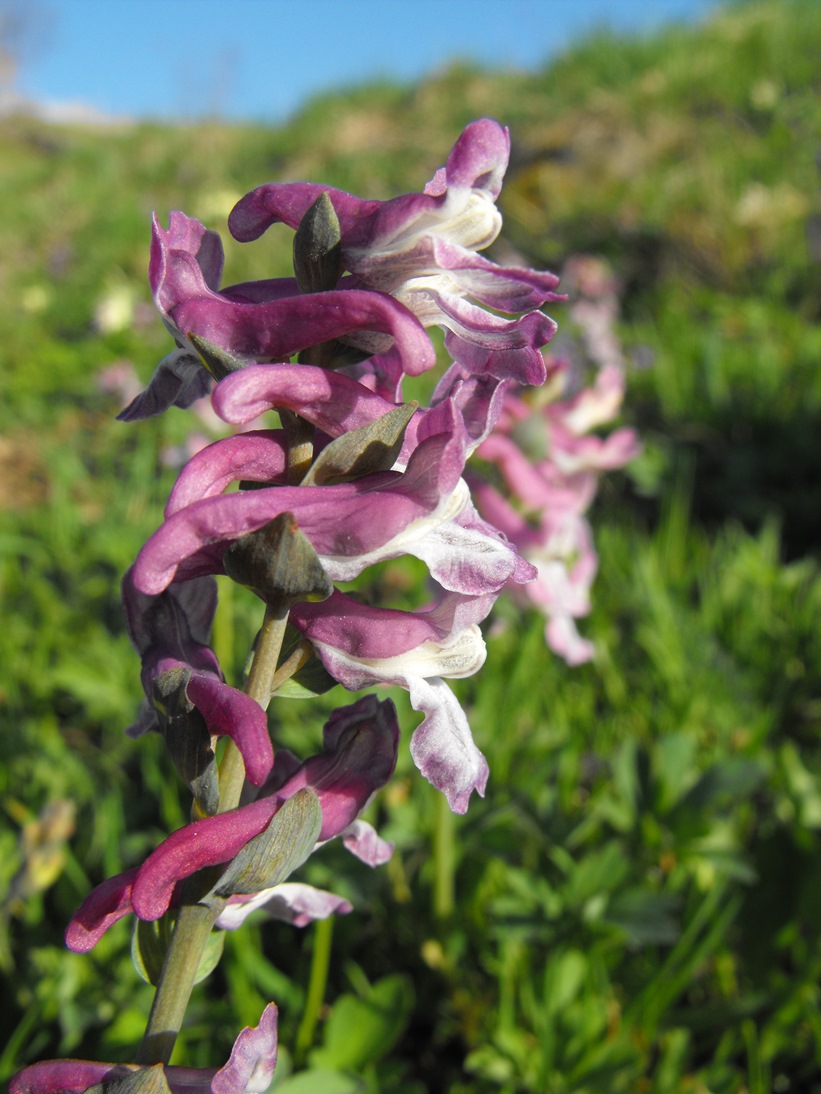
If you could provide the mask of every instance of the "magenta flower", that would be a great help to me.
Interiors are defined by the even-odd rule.
[[[354,288],[317,294],[300,294],[295,280],[286,278],[235,285],[219,291],[224,252],[218,235],[180,212],[172,212],[168,231],[154,219],[149,279],[155,302],[179,348],[161,362],[147,388],[118,417],[128,421],[160,413],[171,405],[186,407],[210,390],[211,378],[188,336],[193,333],[243,362],[284,360],[308,346],[339,338],[364,347],[366,353],[395,348],[404,372],[415,375],[435,365],[434,350],[420,323],[402,304],[386,294]]]
[[[411,755],[423,775],[446,796],[454,812],[465,813],[473,790],[483,796],[488,775],[487,761],[474,743],[465,714],[442,678],[462,678],[473,674],[484,664],[486,649],[478,624],[488,614],[495,596],[469,597],[449,593],[432,609],[414,613],[367,606],[337,591],[319,604],[298,603],[292,611],[291,621],[310,641],[331,676],[352,691],[378,683],[398,685],[408,690],[412,706],[426,715],[411,739]]]
[[[162,731],[167,721],[165,713],[157,708],[163,695],[181,688],[186,706],[199,712],[211,737],[230,736],[242,754],[249,780],[258,787],[265,781],[273,765],[273,753],[265,712],[253,699],[225,683],[215,654],[208,645],[217,599],[216,581],[207,577],[172,587],[153,598],[138,591],[129,570],[122,582],[123,599],[129,635],[142,659],[142,680],[146,697],[137,722],[129,731],[134,737],[150,730]]]
[[[516,267],[500,267],[476,253],[494,241],[501,227],[501,217],[495,205],[509,158],[509,132],[493,120],[483,119],[470,124],[456,142],[446,163],[420,193],[404,195],[387,201],[366,200],[320,184],[291,183],[263,185],[241,199],[229,217],[229,229],[240,242],[255,240],[273,223],[280,221],[295,229],[322,192],[329,195],[340,223],[344,264],[356,286],[388,293],[407,306],[425,326],[438,325],[448,330],[446,345],[452,356],[467,369],[534,384],[543,382],[546,370],[540,351],[555,331],[555,323],[536,309],[549,300],[563,299],[554,292],[559,280],[552,274]],[[507,322],[487,308],[512,314],[527,311],[525,317]]]
[[[188,824],[170,835],[141,866],[110,879],[92,891],[75,914],[66,932],[66,944],[77,953],[90,951],[111,925],[132,911],[141,919],[155,920],[166,912],[174,899],[176,884],[204,868],[230,862],[251,839],[260,834],[285,802],[303,788],[311,788],[318,797],[322,813],[319,842],[346,835],[375,792],[389,780],[395,766],[399,731],[395,709],[389,701],[378,702],[374,696],[366,696],[351,706],[334,711],[324,728],[325,751],[296,768],[288,754],[278,754],[274,769],[275,789],[243,807]],[[287,775],[281,786],[276,783],[281,755]],[[365,833],[352,838],[368,840]]]
[[[196,1069],[173,1066],[163,1067],[163,1073],[173,1094],[262,1094],[270,1085],[277,1062],[277,1007],[270,1003],[264,1010],[257,1027],[248,1027],[242,1030],[235,1042],[228,1062],[220,1069]],[[12,1078],[8,1094],[83,1094],[94,1086],[123,1079],[143,1069],[135,1065],[103,1063],[67,1059],[40,1062],[25,1069]]]

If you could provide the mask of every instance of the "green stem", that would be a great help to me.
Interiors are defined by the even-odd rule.
[[[188,904],[181,908],[161,973],[143,1040],[137,1053],[136,1062],[143,1065],[168,1064],[185,1014],[201,957],[215,921],[221,910],[221,905],[212,908],[197,904]]]
[[[446,920],[452,915],[454,907],[454,818],[445,796],[436,792],[436,801],[435,824],[433,836],[434,885],[433,902],[433,910],[437,919]]]
[[[314,942],[310,975],[304,1012],[297,1032],[294,1053],[294,1061],[297,1068],[303,1063],[312,1044],[326,990],[332,945],[333,927],[333,918],[329,917],[314,924]]]
[[[257,640],[253,661],[246,685],[245,692],[265,710],[268,706],[288,617],[288,609],[268,604]],[[238,806],[245,779],[245,769],[241,754],[233,741],[229,739],[220,766],[220,800],[219,813],[228,811]]]

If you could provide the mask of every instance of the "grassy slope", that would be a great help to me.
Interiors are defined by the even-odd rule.
[[[819,795],[819,582],[812,558],[819,532],[818,173],[820,12],[816,4],[775,2],[731,8],[703,29],[675,29],[646,41],[593,39],[538,74],[496,74],[456,67],[416,88],[374,86],[316,100],[282,130],[141,127],[103,132],[8,121],[0,127],[0,286],[9,305],[0,317],[3,358],[0,458],[3,731],[16,734],[1,776],[0,882],[21,893],[18,827],[48,801],[70,796],[78,806],[77,837],[54,886],[13,909],[5,952],[17,963],[0,1008],[10,1039],[2,1068],[54,1053],[127,1058],[150,992],[134,988],[125,928],[113,931],[90,960],[65,955],[58,946],[59,929],[90,884],[138,860],[185,813],[157,742],[123,740],[140,685],[117,607],[117,580],[158,518],[170,476],[158,466],[161,447],[185,435],[181,414],[131,429],[109,421],[115,406],[93,386],[98,368],[128,357],[146,377],[168,342],[148,306],[144,280],[149,214],[180,207],[221,230],[234,197],[267,178],[318,178],[374,197],[413,187],[431,174],[466,120],[488,113],[510,124],[515,148],[505,191],[506,246],[557,269],[571,252],[604,253],[623,282],[624,344],[651,367],[631,370],[627,415],[641,425],[648,451],[634,472],[607,487],[596,515],[602,566],[589,631],[601,650],[596,665],[569,671],[547,655],[535,617],[492,637],[487,671],[459,689],[494,772],[487,799],[457,823],[452,874],[444,851],[448,829],[429,789],[412,778],[406,756],[380,816],[400,849],[390,869],[366,876],[334,854],[311,864],[316,882],[330,884],[336,869],[361,911],[339,924],[329,997],[398,970],[414,983],[415,999],[390,1062],[365,1066],[372,1089],[504,1091],[728,1090],[811,1089],[821,1073],[821,1029],[814,1017],[821,957],[817,923]],[[271,995],[281,1004],[283,1043],[291,1045],[303,1002],[311,936],[266,927],[264,960],[256,959],[247,932],[230,938],[214,1002],[203,992],[192,1013],[191,1062],[216,1060],[210,1032],[216,1016],[229,1045],[236,1014],[251,1022]],[[228,249],[229,280],[287,272],[288,239],[274,234],[256,247]],[[238,601],[221,637],[227,665],[245,648],[248,610]],[[97,308],[112,293],[133,315],[126,328],[101,332]],[[285,733],[315,731],[316,716],[297,704],[284,713]],[[453,876],[458,913],[436,915],[436,892]]]

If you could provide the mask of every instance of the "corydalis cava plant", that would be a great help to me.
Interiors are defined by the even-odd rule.
[[[32,1066],[13,1079],[12,1094],[115,1088],[120,1092],[194,1089],[226,1094],[266,1089],[276,1060],[276,1011],[269,1006],[257,1027],[240,1033],[228,1064],[214,1072],[187,1072],[169,1064],[205,944],[214,930],[237,929],[256,907],[297,924],[352,910],[345,900],[291,879],[308,857],[337,837],[361,862],[378,866],[392,850],[360,816],[394,771],[400,731],[393,705],[370,694],[334,711],[325,726],[321,752],[303,758],[272,741],[266,708],[295,685],[314,694],[338,684],[353,692],[381,682],[405,687],[422,718],[409,743],[416,765],[459,813],[485,788],[489,769],[445,680],[476,673],[486,654],[480,626],[503,587],[527,585],[538,573],[503,532],[474,507],[464,469],[473,451],[491,442],[512,383],[540,384],[547,374],[542,349],[556,328],[540,307],[558,298],[553,274],[497,265],[479,253],[497,237],[502,220],[495,205],[510,152],[507,130],[487,118],[469,125],[425,190],[380,203],[310,183],[261,186],[240,201],[228,221],[235,238],[251,243],[278,221],[295,230],[294,276],[222,287],[223,249],[218,235],[179,211],[154,222],[149,277],[154,300],[176,345],[120,418],[131,421],[189,405],[207,393],[221,420],[244,428],[273,413],[256,428],[218,440],[197,454],[180,473],[159,528],[142,548],[122,584],[129,632],[142,662],[143,705],[131,733],[163,733],[175,765],[192,792],[194,820],[163,840],[145,861],[104,882],[88,896],[67,929],[68,946],[86,952],[118,919],[132,917],[138,968],[157,990],[143,1040],[129,1065],[57,1061]],[[245,680],[228,681],[211,646],[216,574],[251,588],[261,602],[262,620]],[[424,561],[430,586],[413,611],[375,604],[336,586],[356,580],[378,562],[410,555]],[[427,406],[403,402],[403,380],[433,369],[437,359],[427,329],[441,326],[449,361]],[[141,949],[144,925],[169,917],[163,960]],[[215,744],[227,738],[219,766]]]

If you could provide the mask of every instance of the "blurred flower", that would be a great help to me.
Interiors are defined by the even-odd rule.
[[[590,589],[598,564],[589,524],[583,515],[594,498],[601,472],[619,468],[639,453],[636,432],[624,427],[603,438],[589,435],[589,430],[612,420],[619,412],[624,390],[623,372],[614,366],[604,367],[592,385],[571,398],[560,398],[571,374],[570,366],[557,364],[549,390],[554,400],[541,407],[509,391],[497,430],[479,446],[478,455],[499,470],[513,503],[488,481],[477,479],[471,485],[480,512],[506,535],[538,573],[531,584],[510,586],[519,598],[539,608],[548,618],[545,635],[548,646],[572,665],[590,660],[594,652],[593,644],[579,636],[574,620],[590,612]]]

